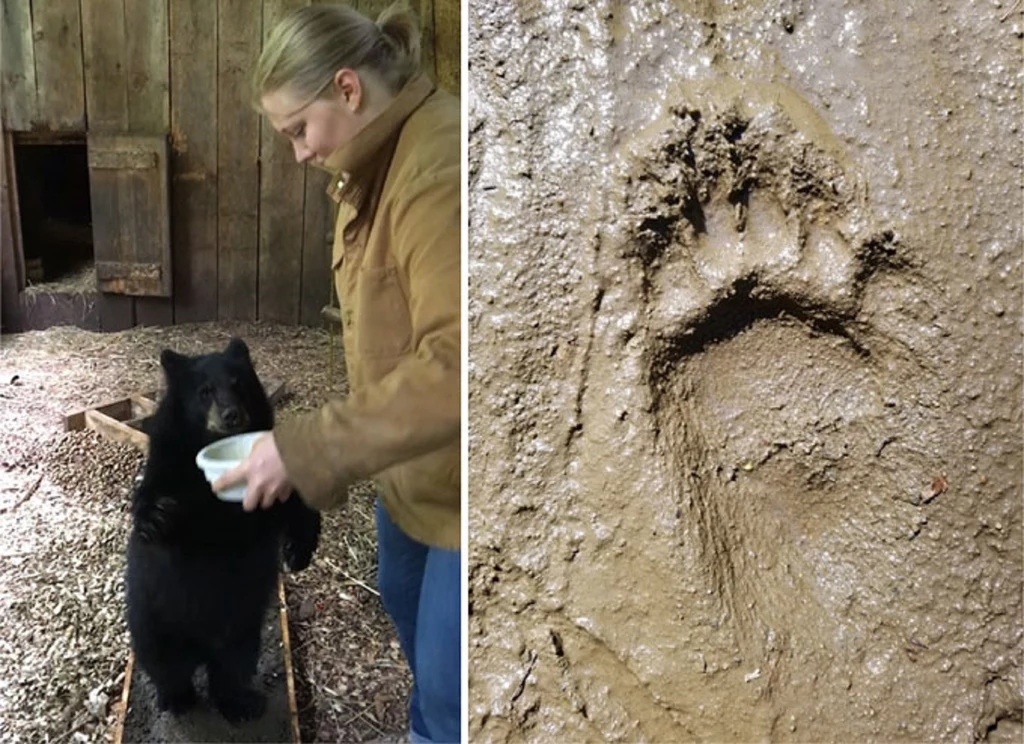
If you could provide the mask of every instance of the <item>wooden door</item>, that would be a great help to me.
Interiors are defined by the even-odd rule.
[[[169,147],[166,136],[89,134],[88,149],[95,263],[98,289],[103,292],[139,296],[171,297],[172,293],[172,276],[169,209],[170,204],[168,175]]]

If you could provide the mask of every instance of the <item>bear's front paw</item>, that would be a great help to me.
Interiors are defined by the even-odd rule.
[[[148,509],[140,510],[136,517],[135,528],[141,538],[146,542],[156,542],[167,537],[173,527],[178,511],[176,502],[171,497],[158,497]]]
[[[309,541],[297,541],[288,539],[284,541],[283,550],[283,557],[286,570],[290,573],[296,573],[305,569],[310,565],[315,548],[307,543]]]

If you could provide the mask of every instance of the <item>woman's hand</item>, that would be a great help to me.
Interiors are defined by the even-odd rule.
[[[245,482],[247,486],[242,508],[247,512],[253,511],[258,505],[267,510],[277,501],[286,501],[294,487],[286,474],[273,433],[258,438],[251,450],[249,456],[237,466],[220,477],[212,485],[212,489],[217,492]]]

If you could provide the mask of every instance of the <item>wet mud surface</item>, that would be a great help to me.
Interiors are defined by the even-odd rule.
[[[1019,741],[1022,729],[1022,363],[1021,10],[1005,2],[729,2],[660,3],[480,2],[470,6],[470,735],[476,741],[868,740]]]

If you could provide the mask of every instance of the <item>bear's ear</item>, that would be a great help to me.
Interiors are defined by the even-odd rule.
[[[169,349],[165,349],[161,352],[160,359],[161,365],[165,371],[168,379],[177,379],[186,367],[188,362],[188,358]]]
[[[245,342],[240,338],[236,337],[232,337],[226,349],[226,355],[243,360],[249,360],[250,357],[248,348]]]

